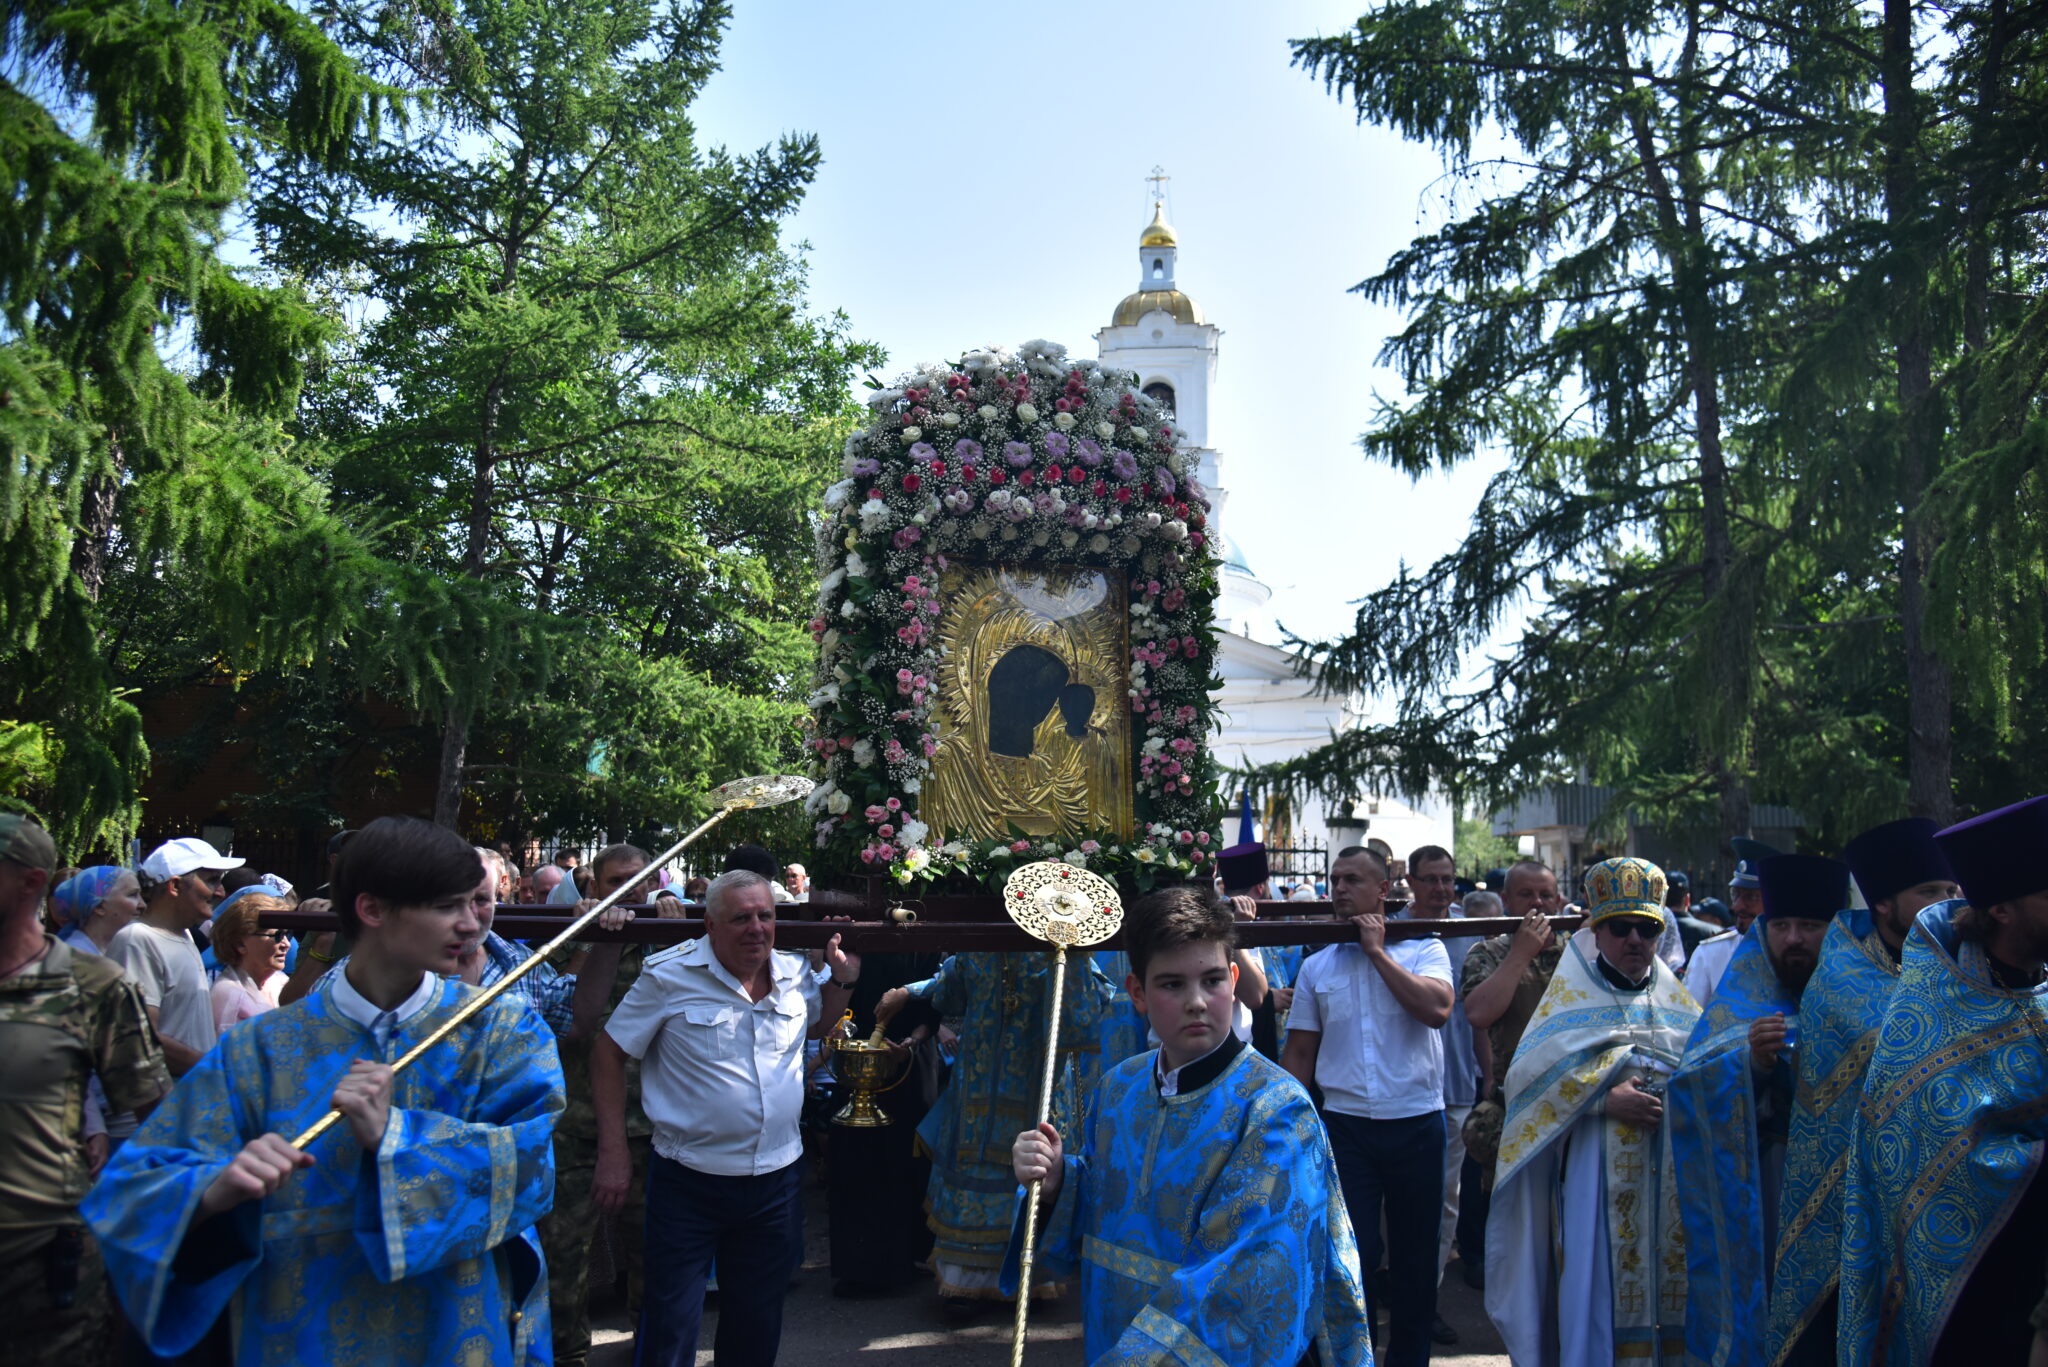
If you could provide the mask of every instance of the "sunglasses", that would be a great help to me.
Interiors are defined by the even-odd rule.
[[[286,940],[289,936],[289,932],[281,929],[267,929],[251,932],[254,937],[270,940],[274,942]]]
[[[1663,927],[1660,922],[1631,918],[1622,918],[1605,922],[1602,927],[1622,939],[1636,938],[1646,941],[1655,941],[1662,935]]]

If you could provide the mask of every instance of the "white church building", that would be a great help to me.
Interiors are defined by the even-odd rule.
[[[1212,439],[1209,414],[1222,333],[1176,283],[1177,235],[1166,219],[1164,201],[1155,201],[1153,218],[1139,236],[1139,286],[1116,306],[1110,325],[1096,333],[1100,362],[1137,374],[1142,391],[1175,410],[1176,423],[1199,452],[1199,478],[1211,495],[1213,532],[1223,563],[1218,609],[1221,733],[1214,743],[1221,763],[1234,769],[1274,763],[1306,754],[1360,721],[1365,699],[1326,697],[1275,639],[1272,589],[1256,577],[1242,541],[1230,533],[1221,453]],[[1453,821],[1447,805],[1435,800],[1411,803],[1379,795],[1359,794],[1345,814],[1313,796],[1292,808],[1275,802],[1256,812],[1261,840],[1273,848],[1342,847],[1365,838],[1396,860],[1423,844],[1451,845]],[[1236,840],[1236,816],[1226,814],[1225,839]],[[1238,799],[1225,782],[1227,812],[1235,814]]]

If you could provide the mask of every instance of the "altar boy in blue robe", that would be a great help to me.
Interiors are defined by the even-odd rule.
[[[1080,1269],[1087,1360],[1092,1364],[1169,1362],[1294,1367],[1306,1360],[1333,1367],[1372,1363],[1369,1328],[1356,1247],[1327,1139],[1307,1093],[1292,1077],[1248,1047],[1232,1030],[1234,922],[1231,911],[1201,889],[1176,886],[1135,903],[1124,927],[1132,999],[1162,1043],[1103,1075],[1079,1155],[1068,1155],[1050,1124],[1017,1135],[1012,1167],[1020,1183],[1042,1178],[1040,1259],[1053,1276]],[[1018,1276],[1024,1206],[1021,1201],[1004,1284]]]
[[[547,1282],[532,1224],[552,1205],[551,1131],[565,1098],[552,1033],[523,996],[503,995],[395,1078],[388,1064],[442,1024],[476,990],[444,977],[482,932],[469,902],[485,871],[471,846],[427,821],[384,817],[354,835],[336,872],[334,904],[355,944],[345,972],[329,975],[306,998],[238,1025],[186,1076],[112,1161],[84,1205],[128,1319],[151,1351],[172,1357],[191,1349],[231,1304],[238,1364],[517,1364],[549,1361]],[[301,1154],[287,1140],[333,1108],[344,1117]]]

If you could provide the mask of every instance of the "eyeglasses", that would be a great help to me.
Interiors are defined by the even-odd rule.
[[[1631,918],[1611,920],[1602,924],[1602,928],[1609,930],[1621,939],[1637,938],[1647,942],[1657,940],[1662,934],[1663,928],[1662,923]]]

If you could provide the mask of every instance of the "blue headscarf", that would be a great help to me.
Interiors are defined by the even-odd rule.
[[[57,886],[50,895],[51,902],[66,923],[84,925],[93,910],[119,878],[130,871],[118,866],[100,865],[83,869]]]

